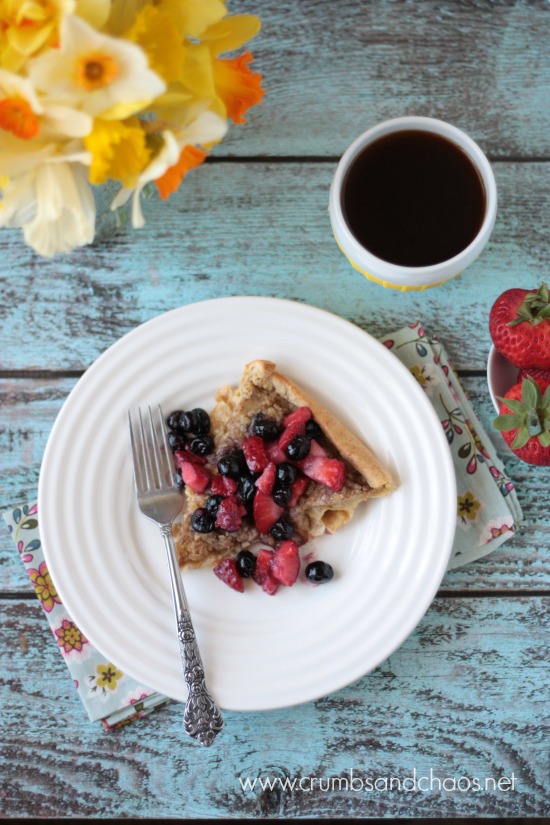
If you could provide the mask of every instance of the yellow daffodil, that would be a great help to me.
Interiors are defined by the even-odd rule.
[[[84,140],[84,144],[92,156],[92,161],[90,169],[90,183],[95,184],[102,184],[109,178],[118,180],[127,188],[133,187],[143,169],[147,166],[151,153],[146,143],[146,136],[138,121],[131,123],[123,123],[116,121],[104,121],[96,118],[93,129]]]
[[[45,45],[56,45],[59,26],[63,18],[74,10],[76,0],[0,0],[0,65],[14,71],[19,70],[30,56],[37,54]]]
[[[168,83],[179,80],[182,72],[184,53],[184,45],[176,24],[172,17],[155,6],[147,5],[139,12],[133,25],[125,35],[127,39],[139,45],[147,56],[150,67]]]
[[[100,116],[104,119],[119,119],[127,117],[144,108],[166,88],[161,78],[149,68],[145,54],[137,45],[121,39],[102,34],[75,16],[67,16],[62,22],[60,48],[42,55],[29,62],[29,75],[36,88],[93,116]]]

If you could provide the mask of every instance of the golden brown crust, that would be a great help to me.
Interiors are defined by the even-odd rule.
[[[214,465],[223,453],[240,445],[248,432],[253,417],[258,411],[279,420],[298,407],[308,406],[322,430],[332,453],[344,460],[349,470],[342,491],[335,492],[321,484],[311,483],[292,512],[292,518],[296,539],[303,543],[326,532],[334,532],[350,520],[359,504],[371,498],[389,494],[395,487],[393,480],[368,447],[339,422],[326,408],[287,377],[278,371],[274,363],[266,360],[256,360],[246,364],[238,387],[222,386],[216,394],[216,405],[211,413],[211,432],[215,444]],[[189,526],[190,515],[196,507],[202,506],[207,495],[200,496],[187,489],[186,512],[174,526],[174,537],[181,567],[201,567],[214,565],[224,557],[231,556],[261,539],[262,543],[275,544],[271,537],[259,534],[254,525],[243,519],[243,527],[234,533],[216,531],[206,534],[197,534]]]

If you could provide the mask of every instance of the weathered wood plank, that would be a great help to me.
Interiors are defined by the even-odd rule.
[[[464,383],[488,433],[506,464],[508,472],[516,482],[526,524],[524,532],[484,559],[449,573],[441,585],[444,590],[470,589],[474,591],[523,590],[550,588],[550,556],[548,549],[550,534],[550,480],[546,468],[534,468],[520,462],[509,452],[499,434],[490,427],[494,415],[484,378],[465,378]],[[56,415],[76,379],[38,379],[0,380],[0,446],[3,456],[0,496],[0,509],[5,509],[10,503],[20,504],[36,493],[39,469],[47,438]],[[29,593],[29,583],[6,529],[0,521],[0,589]]]
[[[547,275],[548,243],[544,218],[550,203],[549,164],[497,164],[495,168],[500,194],[500,210],[494,235],[478,261],[460,277],[429,291],[401,293],[372,284],[350,267],[333,240],[327,211],[328,195],[334,164],[211,164],[190,174],[186,186],[167,203],[147,202],[148,223],[144,230],[121,235],[113,240],[49,261],[39,259],[25,247],[13,229],[0,234],[0,251],[4,275],[0,283],[0,322],[2,330],[0,369],[84,369],[110,344],[140,323],[172,307],[214,297],[249,294],[283,297],[317,305],[352,320],[376,336],[421,317],[432,330],[445,330],[448,352],[459,368],[484,369],[490,344],[487,323],[489,308],[501,290],[514,286],[534,287]]]
[[[226,728],[211,750],[202,750],[182,735],[182,705],[172,705],[111,735],[88,722],[37,603],[4,601],[5,653],[0,681],[5,716],[2,791],[4,816],[200,817],[356,817],[545,816],[549,805],[547,740],[545,736],[545,698],[540,686],[548,672],[548,599],[456,599],[436,600],[413,635],[379,668],[353,685],[326,698],[296,708],[264,713],[226,713]],[[515,777],[515,790],[478,792],[444,790],[418,791],[348,790],[333,783],[334,790],[241,790],[246,778],[346,778],[407,777],[429,775],[430,768],[438,779]]]
[[[499,156],[549,156],[550,114],[546,105],[550,68],[545,33],[549,24],[547,3],[509,0],[447,0],[370,2],[366,0],[310,0],[306,4],[287,0],[264,0],[260,3],[233,0],[229,10],[259,13],[264,29],[251,45],[257,68],[263,72],[266,95],[263,105],[250,112],[249,123],[244,129],[234,128],[215,154],[255,155],[339,155],[358,134],[381,120],[406,114],[419,114],[445,119],[470,133],[489,153]]]

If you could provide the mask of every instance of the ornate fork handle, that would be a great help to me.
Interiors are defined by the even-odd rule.
[[[206,688],[204,670],[176,558],[172,536],[172,523],[161,525],[161,532],[164,540],[168,558],[174,605],[177,622],[178,635],[185,680],[188,687],[188,696],[184,714],[184,728],[187,734],[196,739],[203,745],[210,746],[223,727],[224,721],[220,711]]]

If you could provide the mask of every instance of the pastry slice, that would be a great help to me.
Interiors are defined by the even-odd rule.
[[[318,402],[282,373],[270,361],[256,360],[246,365],[238,387],[223,386],[217,393],[215,407],[210,416],[210,433],[214,446],[208,458],[195,459],[188,451],[175,451],[186,485],[185,508],[173,529],[180,566],[190,568],[212,566],[257,542],[273,546],[289,538],[302,544],[327,532],[333,533],[347,523],[361,502],[391,493],[395,485],[389,473],[367,447]]]

